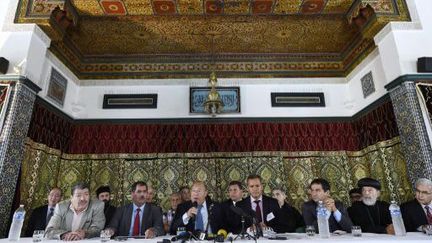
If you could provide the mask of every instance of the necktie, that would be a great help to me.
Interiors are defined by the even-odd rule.
[[[46,219],[46,224],[47,226],[50,220],[53,215],[54,209],[53,207],[49,207],[49,212]]]
[[[134,220],[133,231],[132,236],[136,236],[140,235],[140,214],[139,216],[141,209],[139,208],[137,208],[136,211],[135,219]]]
[[[198,205],[197,210],[197,212],[195,224],[195,230],[200,231],[204,231],[204,225],[202,213],[201,214],[202,205]]]
[[[261,200],[257,200],[253,202],[256,204],[256,208],[255,210],[258,223],[261,222],[262,222],[262,218],[260,204],[259,205],[260,201]]]
[[[432,214],[430,210],[429,211],[430,207],[429,206],[425,206],[426,211],[426,215],[428,223],[428,224],[432,224]]]

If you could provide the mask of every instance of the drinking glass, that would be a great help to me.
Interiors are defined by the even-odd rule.
[[[351,228],[351,232],[354,237],[361,237],[362,235],[362,231],[360,226],[352,226]]]
[[[111,236],[111,232],[108,230],[101,230],[100,235],[101,242],[107,242],[109,241]]]
[[[43,240],[45,232],[44,230],[35,230],[33,233],[33,242],[41,242]]]
[[[307,237],[308,236],[314,236],[315,234],[315,227],[313,225],[309,225],[305,227],[307,228],[305,229]]]
[[[432,225],[426,225],[425,229],[425,233],[428,235],[432,235]]]

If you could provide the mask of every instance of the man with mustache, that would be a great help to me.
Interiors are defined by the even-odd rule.
[[[100,186],[96,191],[96,195],[99,200],[104,202],[104,213],[106,221],[105,226],[106,227],[110,222],[116,210],[116,207],[112,205],[110,205],[111,197],[110,191],[111,193],[111,191],[109,186]]]
[[[153,238],[164,234],[162,220],[162,213],[160,208],[150,203],[146,203],[147,186],[146,182],[138,181],[131,186],[131,191],[132,203],[128,204],[117,209],[111,221],[107,230],[111,230],[111,235],[126,236],[135,236],[139,237],[142,236],[146,238]]]
[[[371,178],[363,178],[358,181],[358,186],[362,192],[362,200],[353,203],[351,208],[349,208],[348,212],[350,217],[355,225],[361,226],[363,232],[377,233],[381,233],[394,234],[394,229],[392,223],[391,216],[389,210],[389,203],[383,201],[377,200],[380,195],[381,186],[379,181]]]
[[[103,201],[95,200],[91,200],[90,195],[89,186],[84,183],[78,183],[73,186],[71,191],[72,195],[70,200],[59,202],[55,208],[54,213],[46,228],[46,234],[47,238],[60,240],[71,241],[82,240],[86,238],[98,237],[105,224],[104,207]]]

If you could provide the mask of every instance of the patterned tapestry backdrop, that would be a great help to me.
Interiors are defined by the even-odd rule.
[[[279,187],[286,188],[290,203],[298,207],[307,199],[306,191],[308,184],[313,178],[322,177],[328,179],[331,183],[331,192],[334,197],[348,204],[348,191],[356,185],[357,180],[365,176],[371,176],[380,180],[383,185],[382,198],[387,200],[391,198],[401,202],[405,201],[412,196],[412,190],[407,177],[407,170],[400,144],[399,137],[372,145],[360,151],[272,152],[193,153],[123,154],[65,154],[60,151],[32,141],[27,140],[25,157],[22,168],[21,185],[21,201],[29,209],[46,203],[46,197],[49,186],[55,185],[64,189],[66,197],[70,197],[70,186],[77,181],[84,181],[89,183],[93,192],[99,185],[111,185],[114,204],[119,205],[126,203],[130,198],[129,187],[135,180],[143,180],[154,186],[157,190],[156,200],[164,207],[168,206],[168,195],[183,185],[191,185],[193,180],[202,180],[206,182],[212,197],[218,200],[225,198],[229,181],[238,180],[245,182],[246,177],[250,174],[259,174],[263,177],[265,184],[265,193],[269,194],[272,188]]]

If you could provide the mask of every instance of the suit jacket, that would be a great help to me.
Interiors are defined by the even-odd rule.
[[[392,222],[389,210],[389,203],[382,201],[377,201],[374,206],[366,206],[363,202],[359,201],[352,204],[348,212],[350,217],[355,225],[361,226],[362,232],[377,233],[386,233],[386,227],[392,223]]]
[[[186,227],[186,231],[195,232],[195,221],[196,217],[191,217],[186,225],[185,225],[182,218],[185,213],[191,208],[193,207],[193,203],[191,201],[187,201],[179,205],[178,205],[176,214],[172,223],[170,231],[171,234],[176,234],[177,228],[180,227]],[[210,198],[206,198],[206,202],[208,217],[208,221],[211,227],[212,233],[216,233],[221,227],[221,207],[219,203],[213,202]]]
[[[46,221],[47,217],[48,205],[45,205],[34,209],[29,219],[26,232],[25,235],[27,237],[32,237],[34,231],[37,230],[45,230],[47,223]]]
[[[241,216],[238,215],[231,210],[231,206],[233,206],[233,200],[229,199],[221,203],[222,218],[221,223],[222,221],[221,228],[226,230],[227,232],[231,232],[235,234],[237,234],[241,232],[242,225],[241,222]],[[236,203],[237,206],[240,202],[242,201],[240,201]]]
[[[47,226],[46,231],[46,236],[50,239],[61,239],[61,235],[65,233],[70,232],[72,228],[72,222],[74,213],[70,208],[71,203],[70,200],[66,200],[59,203],[55,206],[54,214],[51,219]],[[105,223],[104,208],[104,204],[102,201],[96,200],[91,199],[87,208],[83,213],[79,227],[79,229],[82,229],[86,231],[85,238],[99,237],[101,231],[104,227]]]
[[[342,230],[347,232],[351,232],[351,228],[353,224],[350,218],[346,209],[341,202],[335,200],[335,205],[341,214],[341,221],[337,222],[332,212],[329,219],[329,224],[330,232],[333,232],[337,230]],[[319,230],[318,229],[317,215],[316,208],[319,205],[315,201],[309,200],[303,204],[302,209],[303,218],[306,225],[314,225],[315,229]]]
[[[279,229],[278,227],[280,219],[280,208],[276,199],[263,195],[262,196],[262,204],[263,222],[268,226],[274,229],[277,233],[282,233],[277,231]],[[253,217],[256,215],[252,208],[250,196],[248,196],[240,202],[238,203],[238,207],[242,208],[242,210]],[[251,219],[246,219],[245,222],[245,228],[250,227],[253,223]],[[272,213],[273,213],[274,218],[269,221],[267,220],[267,216]]]
[[[298,210],[286,203],[283,203],[285,204],[281,207],[280,214],[279,222],[275,230],[277,232],[283,233],[290,232],[296,232],[300,227],[300,229],[305,226],[305,224],[303,218],[299,212]]]
[[[112,205],[109,204],[105,204],[104,209],[104,213],[106,221],[105,223],[105,227],[107,227],[111,221],[111,220],[115,213],[116,209],[116,207]]]
[[[162,219],[162,213],[160,207],[154,205],[150,203],[145,203],[142,218],[141,229],[140,231],[141,235],[144,235],[146,230],[153,227],[155,229],[156,237],[164,234]],[[115,231],[115,235],[122,236],[129,236],[129,232],[131,227],[131,221],[133,216],[133,203],[117,208],[117,209],[109,225],[109,228],[113,228]]]
[[[419,226],[426,225],[428,224],[426,214],[421,204],[415,199],[412,200],[402,204],[401,206],[401,210],[404,222],[405,227],[408,232],[415,232]]]

